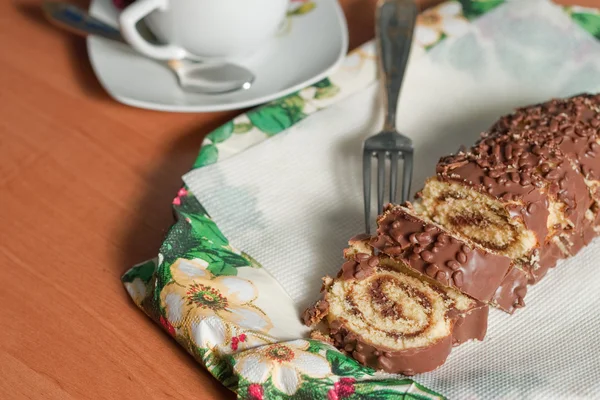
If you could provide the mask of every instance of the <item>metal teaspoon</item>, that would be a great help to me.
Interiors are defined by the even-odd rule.
[[[230,92],[242,89],[249,89],[255,78],[252,72],[241,66],[234,64],[221,62],[217,63],[202,63],[189,60],[175,60],[163,61],[155,60],[164,64],[176,74],[180,87],[186,91],[210,94],[216,94]],[[59,27],[83,36],[92,35],[99,36],[128,45],[122,37],[119,31],[115,28],[91,16],[84,10],[72,4],[46,1],[43,5],[44,12],[48,20]]]

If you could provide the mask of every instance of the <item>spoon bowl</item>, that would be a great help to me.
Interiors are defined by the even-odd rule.
[[[236,91],[242,89],[249,89],[254,81],[254,75],[247,69],[238,65],[228,63],[224,64],[201,63],[185,61],[170,61],[169,66],[176,74],[179,80],[180,85],[188,90],[208,94],[218,94]]]

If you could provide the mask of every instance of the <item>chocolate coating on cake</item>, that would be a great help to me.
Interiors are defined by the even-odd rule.
[[[582,230],[582,225],[585,221],[585,214],[592,204],[593,200],[589,190],[582,175],[575,170],[569,160],[564,160],[553,170],[557,178],[550,182],[550,193],[554,195],[558,201],[562,202],[565,206],[563,212],[572,224],[571,228],[577,230]]]
[[[578,144],[584,140],[575,133],[574,138],[559,131],[551,132],[544,126],[557,115],[549,114],[543,114],[543,119],[532,119],[532,116],[525,117],[520,121],[527,121],[523,127],[513,125],[510,129],[502,128],[494,128],[483,137],[474,148],[475,152],[483,146],[501,146],[512,149],[519,143],[525,152],[519,155],[525,159],[528,167],[533,167],[532,172],[544,185],[551,198],[565,204],[564,213],[576,229],[583,220],[585,213],[593,203],[583,175],[579,170],[579,158],[571,148],[561,145],[561,143],[574,143],[575,138]],[[593,129],[585,129],[587,139],[594,143],[591,147],[600,148],[596,141],[596,136]],[[521,166],[521,157],[518,166],[513,159],[503,161],[514,168]],[[530,109],[526,108],[514,115],[527,115]],[[569,132],[574,129],[570,126],[562,130]],[[538,110],[541,106],[535,106],[531,109]],[[590,155],[591,150],[584,153]],[[574,119],[571,124],[577,123]]]
[[[558,260],[569,256],[563,252],[557,242],[558,237],[546,242],[539,250],[539,262],[528,270],[528,284],[534,284],[540,281],[547,273],[550,269],[555,267]]]
[[[395,259],[400,260],[408,265],[412,269],[437,281],[443,285],[453,287],[474,298],[485,302],[491,300],[494,294],[511,266],[511,261],[508,257],[492,253],[471,245],[449,234],[436,225],[427,222],[409,213],[407,208],[399,206],[386,206],[385,212],[378,220],[377,237],[372,239],[371,245],[375,248]]]
[[[600,179],[600,146],[597,142],[600,125],[600,94],[582,94],[564,99],[556,99],[543,103],[518,109],[512,114],[502,117],[490,130],[490,135],[501,134],[518,131],[523,139],[536,144],[545,143],[550,139],[552,144],[571,159],[575,160],[581,169],[582,175],[589,179]]]
[[[330,332],[334,345],[350,355],[363,365],[390,373],[399,373],[409,376],[434,370],[443,364],[452,350],[452,336],[445,337],[430,346],[414,348],[398,351],[372,345],[361,339],[347,329],[342,320],[335,320],[329,323]]]
[[[529,279],[528,274],[519,268],[513,267],[505,277],[495,293],[493,300],[493,304],[504,311],[512,314],[517,309],[525,306],[524,298],[527,293],[527,287]]]
[[[473,340],[482,341],[486,335],[489,310],[489,306],[481,302],[477,307],[465,314],[459,314],[453,328],[453,346],[457,346],[468,341]]]
[[[356,253],[353,258],[345,262],[339,272],[337,277],[345,280],[352,279],[356,279],[361,280],[373,274],[375,269],[379,264],[379,260],[376,256],[364,253]]]
[[[329,304],[325,299],[320,299],[312,306],[306,309],[302,315],[302,320],[305,325],[309,327],[312,327],[318,324],[327,314],[329,310]]]

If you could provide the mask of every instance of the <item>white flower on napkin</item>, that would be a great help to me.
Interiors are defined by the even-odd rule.
[[[431,46],[438,42],[444,36],[457,36],[466,32],[469,27],[469,23],[462,14],[462,6],[457,2],[447,2],[435,7],[434,7],[420,14],[417,18],[417,23],[414,34],[416,42],[425,47]]]
[[[209,264],[205,260],[199,259],[188,260],[184,259],[179,259],[169,267],[173,280],[163,288],[160,296],[162,305],[166,308],[166,320],[175,328],[189,328],[191,337],[201,338],[201,334],[194,336],[202,320],[211,317],[222,319],[242,327],[267,333],[273,326],[270,320],[262,310],[252,303],[258,298],[258,292],[253,283],[247,280],[233,276],[214,276],[207,268]],[[206,341],[201,341],[197,345],[204,347]],[[220,340],[212,340],[214,346]]]
[[[302,384],[302,375],[307,375],[314,378],[323,378],[331,374],[331,368],[329,362],[322,356],[306,351],[309,347],[309,342],[305,340],[293,340],[293,341],[277,343],[247,351],[234,356],[235,361],[234,370],[248,381],[252,383],[265,383],[271,375],[273,384],[280,391],[288,395],[294,394]]]
[[[222,354],[230,354],[273,343],[275,340],[271,337],[252,330],[245,330],[234,324],[229,323],[218,317],[209,317],[201,320],[193,321],[190,326],[190,336],[193,342],[201,348],[207,348]]]
[[[125,282],[124,285],[127,291],[136,305],[140,307],[147,294],[146,284],[140,278],[136,278],[131,282]]]

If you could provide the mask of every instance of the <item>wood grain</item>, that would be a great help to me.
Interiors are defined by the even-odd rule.
[[[217,399],[234,397],[132,304],[118,278],[133,264],[154,256],[172,218],[170,203],[180,184],[180,176],[191,167],[204,135],[233,117],[236,113],[179,114],[148,111],[125,106],[110,99],[96,80],[88,62],[84,39],[58,31],[43,19],[38,1],[0,1],[0,144],[0,322],[0,399]],[[373,0],[342,0],[350,28],[351,48],[373,37]],[[86,1],[75,2],[86,7]]]

